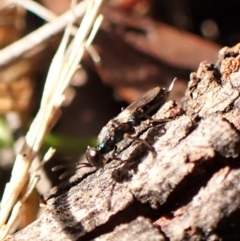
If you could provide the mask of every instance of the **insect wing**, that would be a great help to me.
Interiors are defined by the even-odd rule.
[[[127,107],[116,117],[114,119],[119,121],[120,122],[126,122],[130,115],[136,111],[140,108],[144,107],[146,105],[156,98],[159,94],[161,89],[159,87],[155,87],[155,88],[150,90],[140,97],[135,101],[132,103]]]
[[[171,84],[168,89],[157,87],[154,88],[150,90],[140,97],[135,101],[127,107],[116,117],[114,119],[122,123],[127,121],[129,117],[130,116],[134,113],[140,109],[143,112],[150,116],[151,116],[156,113],[161,106],[165,103],[168,98],[170,93],[173,88],[176,78],[174,78]]]

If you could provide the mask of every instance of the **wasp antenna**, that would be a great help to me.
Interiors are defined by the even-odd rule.
[[[81,168],[84,167],[92,167],[92,165],[88,163],[80,163],[76,164],[76,170]]]
[[[177,79],[176,77],[175,77],[172,82],[171,85],[170,85],[168,90],[169,92],[172,91],[172,90],[174,86],[174,84]]]
[[[79,165],[84,164],[83,166],[91,166],[90,164],[86,163],[79,163],[81,164],[77,163],[66,163],[68,164],[64,164],[58,165],[56,166],[51,169],[53,172],[64,169],[69,168],[73,168],[71,167],[78,169],[78,166],[82,167]]]
[[[67,168],[67,165],[65,164],[61,164],[63,165],[58,165],[54,167],[51,169],[53,172]]]
[[[59,176],[60,181],[61,180],[67,177],[68,176],[69,176],[74,173],[74,171],[79,169],[83,167],[92,167],[92,165],[88,163],[77,163],[73,166],[75,166],[75,169],[74,170],[70,170],[65,172]],[[58,165],[56,168],[55,166],[56,170],[59,170],[64,168],[59,167],[58,169]],[[66,165],[64,166],[65,165],[60,165],[66,167]]]
[[[65,172],[59,176],[59,179],[62,180],[67,177],[74,173],[74,171],[67,171]]]

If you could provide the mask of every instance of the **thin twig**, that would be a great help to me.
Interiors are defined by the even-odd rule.
[[[38,3],[34,1],[30,0],[11,0],[11,2],[16,4],[19,5],[20,5],[29,11],[35,14],[45,20],[49,22],[57,18],[57,14],[56,14],[44,7]]]
[[[63,30],[69,22],[74,22],[83,16],[86,7],[86,3],[85,1],[80,3],[75,7],[74,11],[74,15],[72,14],[72,10],[70,10],[58,17],[54,20],[49,23],[48,23],[16,42],[8,46],[0,51],[0,67],[6,65],[15,59],[20,57],[25,54],[29,51],[57,34]]]

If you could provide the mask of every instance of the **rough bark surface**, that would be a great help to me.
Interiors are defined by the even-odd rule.
[[[151,152],[141,143],[127,139],[121,142],[119,148],[119,157],[125,161],[121,162],[114,160],[107,164],[103,170],[92,171],[83,178],[71,178],[69,183],[64,183],[48,196],[47,206],[43,215],[31,225],[6,239],[10,241],[17,240],[124,240],[213,240],[240,240],[239,226],[240,222],[240,164],[239,160],[240,144],[240,100],[239,96],[240,84],[240,44],[232,48],[223,48],[219,53],[219,59],[215,65],[203,61],[196,73],[192,73],[186,94],[183,110],[172,101],[167,102],[154,118],[165,118],[170,119],[164,125],[157,123],[150,126],[143,123],[137,130],[137,136],[147,140],[155,149],[155,153]]]

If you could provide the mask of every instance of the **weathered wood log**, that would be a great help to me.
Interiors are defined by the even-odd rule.
[[[147,140],[155,149],[156,153],[152,153],[141,143],[125,139],[121,143],[119,156],[123,161],[114,160],[108,163],[103,170],[92,171],[83,178],[70,179],[69,183],[63,184],[50,195],[44,214],[37,220],[26,228],[7,238],[8,241],[21,240],[124,240],[239,240],[240,211],[240,161],[239,157],[240,147],[240,100],[239,96],[240,84],[240,44],[232,48],[225,48],[220,51],[218,61],[216,65],[205,62],[201,63],[197,72],[192,74],[182,109],[170,100],[157,114],[155,118],[167,118],[168,120],[164,125],[157,123],[150,126],[143,123],[136,132],[139,137]]]

